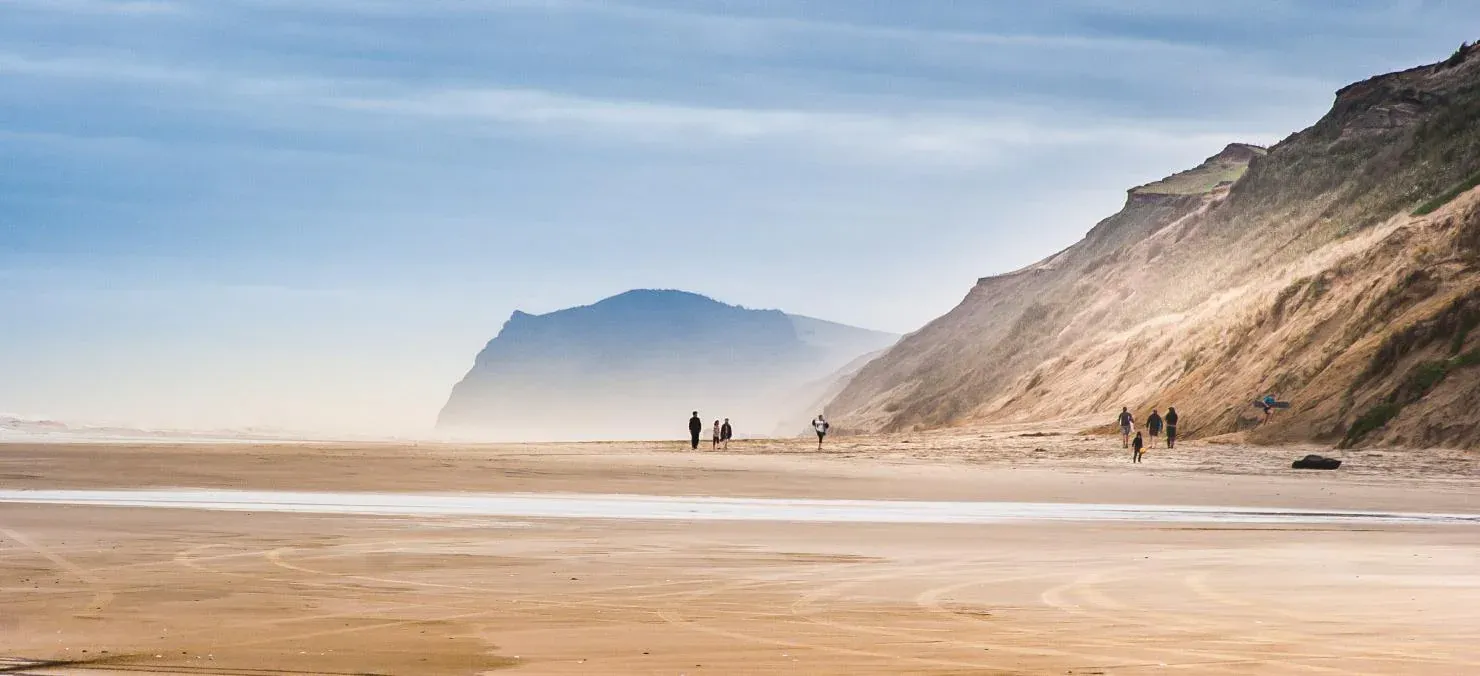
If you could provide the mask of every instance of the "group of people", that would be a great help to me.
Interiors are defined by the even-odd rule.
[[[713,422],[712,431],[712,440],[713,448],[717,450],[723,445],[723,449],[728,449],[729,442],[733,436],[733,429],[729,419],[724,417],[723,422],[717,419]],[[696,410],[689,421],[689,429],[692,449],[697,450],[699,446],[704,425]]]
[[[1156,439],[1160,437],[1164,429],[1166,433],[1166,448],[1175,448],[1179,417],[1174,407],[1169,407],[1165,417],[1161,416],[1157,409],[1154,409],[1146,421],[1146,430],[1149,434],[1149,443],[1153,446]],[[1142,462],[1143,450],[1147,447],[1148,442],[1137,428],[1135,418],[1125,406],[1118,418],[1124,447],[1133,449],[1133,463]]]
[[[1118,418],[1124,448],[1133,449],[1132,462],[1141,463],[1145,448],[1153,447],[1164,431],[1166,436],[1166,448],[1175,448],[1178,432],[1179,415],[1174,407],[1169,407],[1165,416],[1161,415],[1158,409],[1153,409],[1145,422],[1145,429],[1150,440],[1137,428],[1135,416],[1124,406]],[[733,429],[728,417],[722,420],[716,419],[712,426],[712,448],[717,450],[723,447],[726,451],[733,436]],[[702,433],[705,426],[697,411],[694,411],[689,421],[691,447],[694,451],[699,448]],[[818,450],[822,448],[825,437],[831,425],[820,413],[811,423],[818,439]]]
[[[729,442],[733,436],[733,429],[729,419],[724,417],[723,422],[717,419],[712,424],[712,448],[717,450],[721,448],[727,450]],[[693,411],[688,426],[690,434],[691,448],[696,451],[699,447],[704,424],[697,411]],[[822,448],[823,441],[830,427],[830,425],[820,413],[812,422],[812,426],[818,437],[818,449]]]

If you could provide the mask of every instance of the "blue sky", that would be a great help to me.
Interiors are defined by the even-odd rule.
[[[1011,270],[1065,247],[1121,205],[1125,189],[1192,165],[1232,141],[1271,143],[1319,118],[1338,87],[1362,77],[1444,58],[1480,24],[1480,6],[1464,1],[1353,2],[1133,0],[1000,1],[730,0],[0,0],[0,412],[78,420],[193,427],[248,426],[411,433],[429,427],[448,390],[514,308],[541,313],[639,287],[683,288],[752,307],[770,307],[882,329],[906,332],[951,308],[978,277]]]

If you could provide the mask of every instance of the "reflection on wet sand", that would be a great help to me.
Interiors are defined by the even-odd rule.
[[[862,500],[688,497],[632,495],[561,494],[419,494],[332,492],[247,491],[178,489],[174,490],[0,490],[0,502],[39,504],[303,513],[426,516],[499,516],[506,517],[656,520],[959,524],[983,524],[1025,521],[1152,521],[1186,523],[1261,524],[1299,523],[1480,524],[1480,515],[1399,512],[1121,504],[1088,504],[1040,502]]]

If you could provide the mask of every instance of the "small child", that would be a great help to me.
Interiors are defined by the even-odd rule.
[[[1132,442],[1133,452],[1133,463],[1140,463],[1143,453],[1144,440],[1141,433],[1137,431]]]

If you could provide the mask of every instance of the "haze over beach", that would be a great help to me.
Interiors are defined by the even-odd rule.
[[[1269,144],[1319,118],[1337,88],[1370,75],[1442,59],[1469,35],[1477,10],[1464,3],[1327,5],[1269,2],[1254,8],[1211,4],[1063,2],[1041,8],[933,2],[863,8],[844,2],[701,5],[655,2],[224,2],[81,0],[0,3],[4,112],[0,253],[7,330],[0,333],[0,411],[27,419],[198,429],[261,427],[309,432],[425,434],[452,386],[515,308],[538,315],[639,288],[678,288],[751,308],[769,308],[894,333],[909,333],[952,308],[975,278],[1018,268],[1069,245],[1122,202],[1124,190],[1196,164],[1230,142]]]
[[[947,2],[544,0],[0,0],[0,603],[0,672],[22,674],[1114,674],[1455,674],[1480,672],[1480,47],[1480,7],[1458,2]]]

